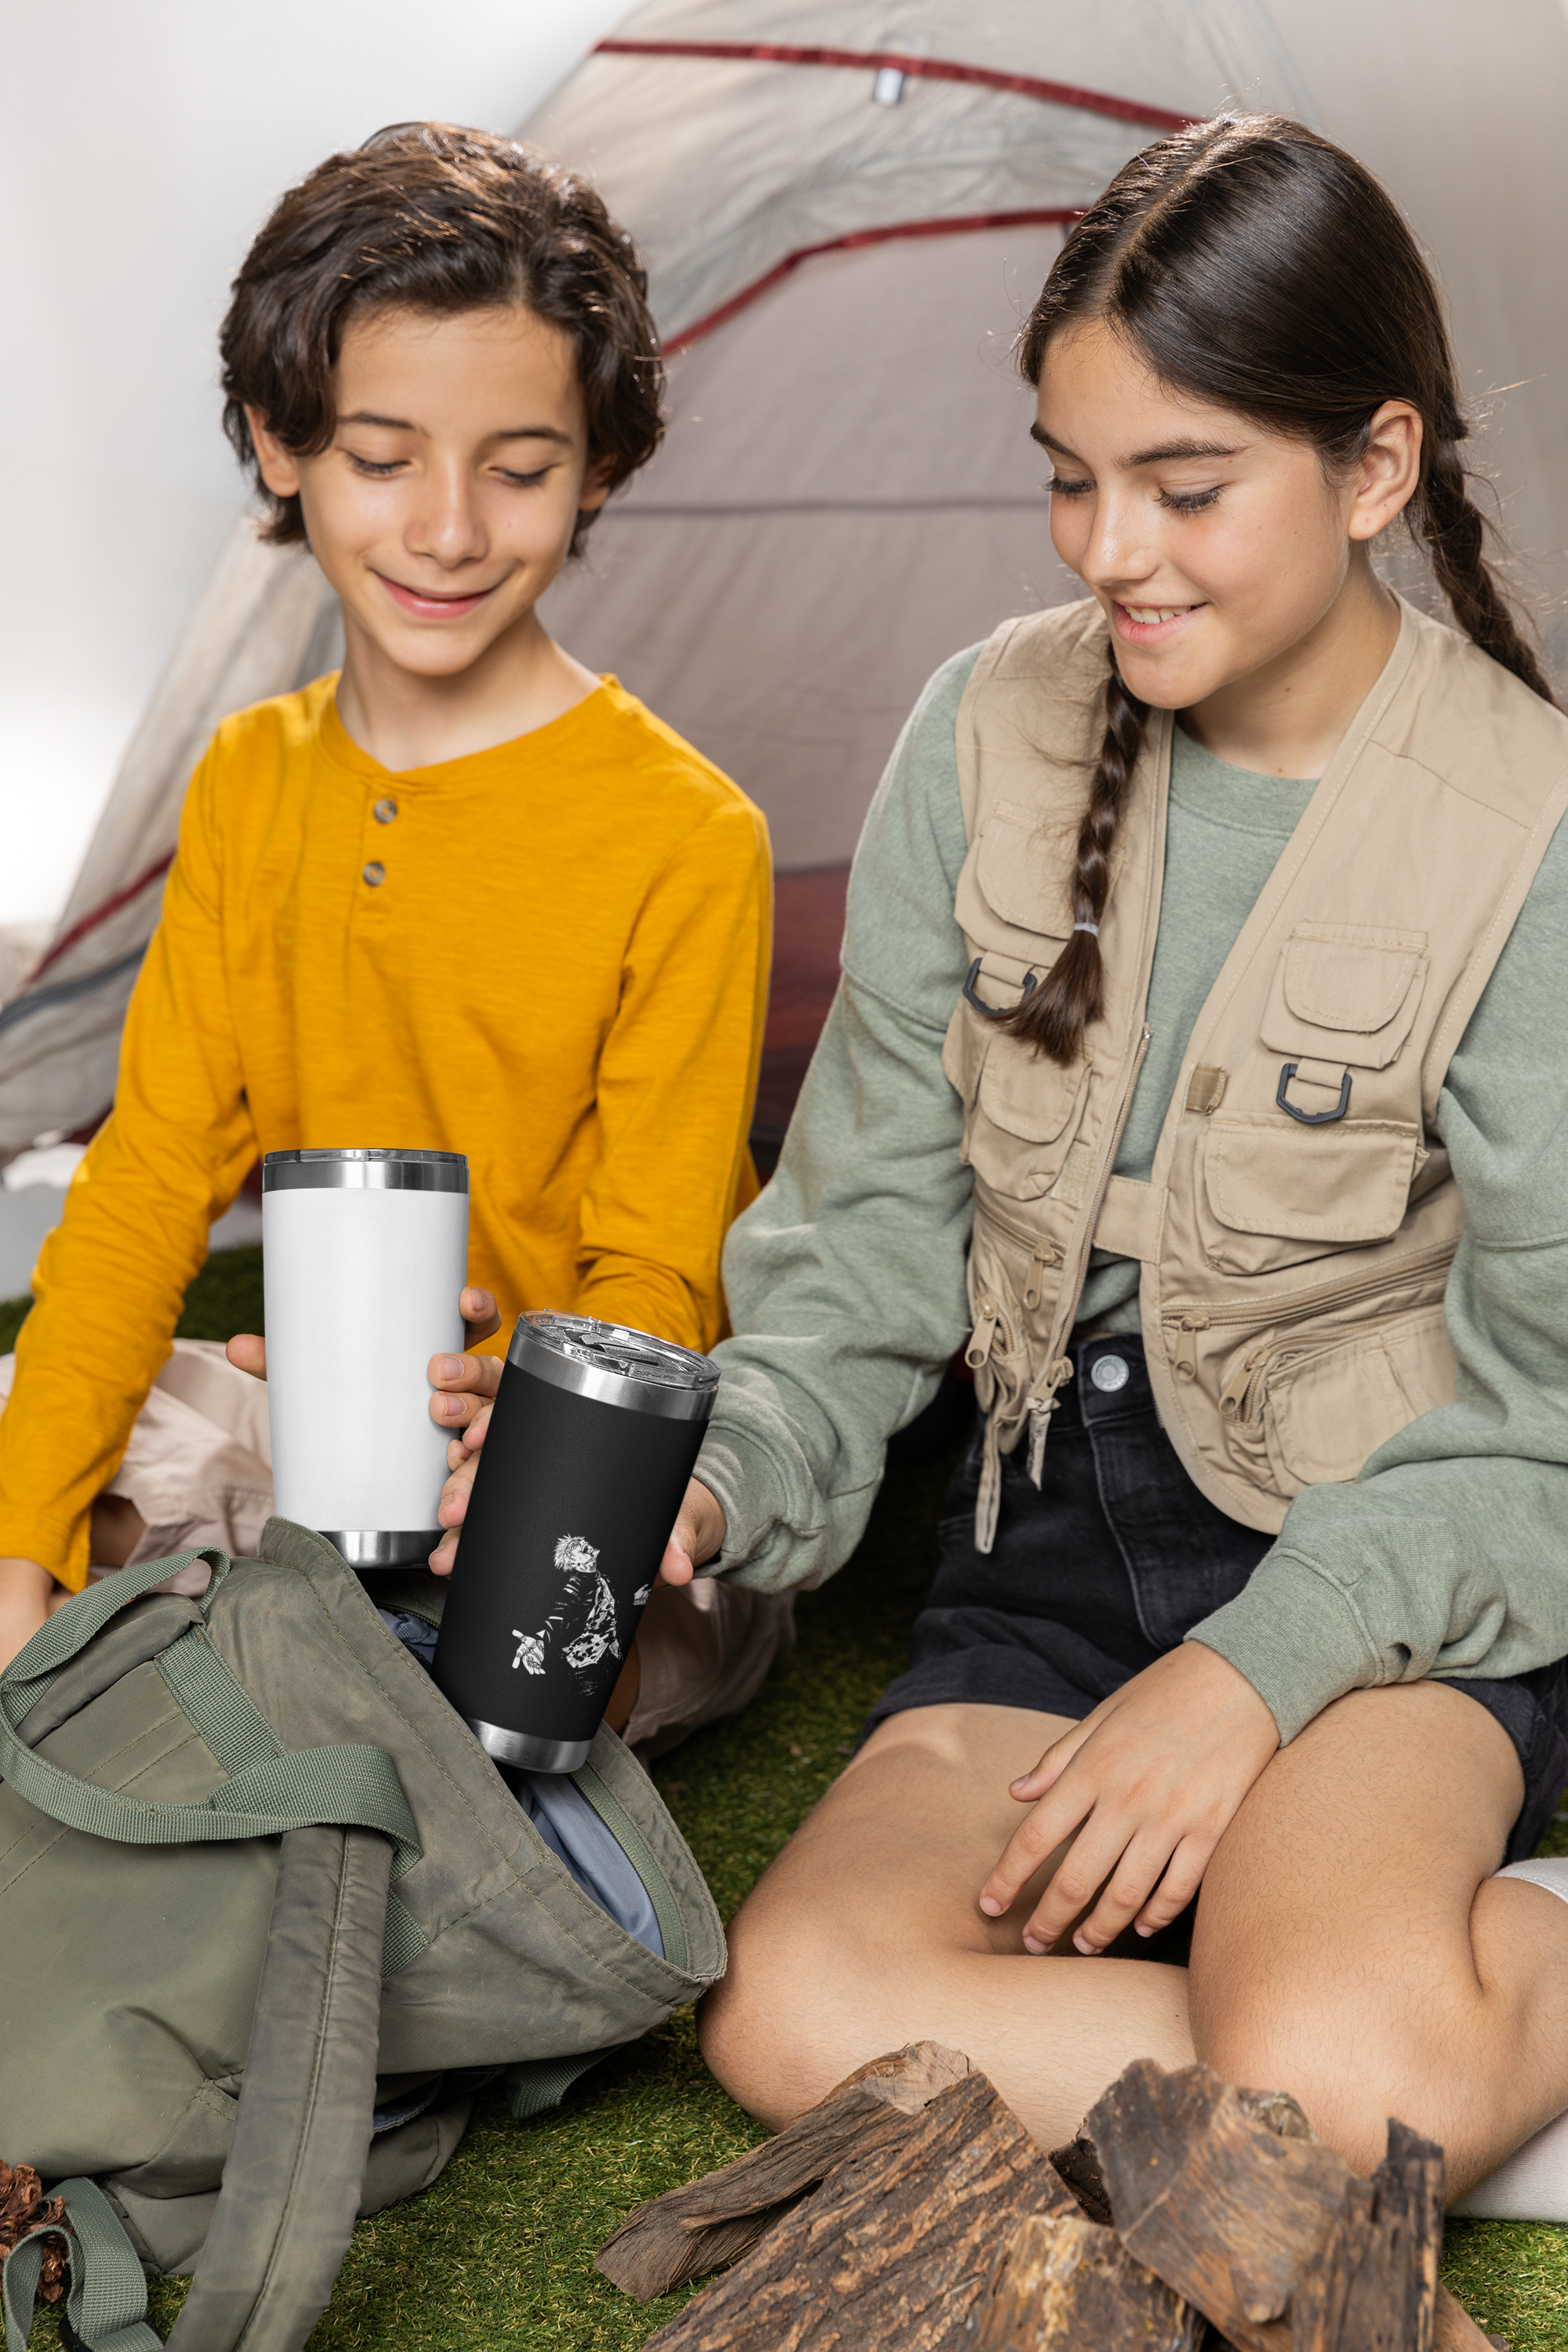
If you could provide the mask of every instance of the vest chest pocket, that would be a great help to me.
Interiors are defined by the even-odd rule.
[[[1391,1066],[1405,1045],[1419,1010],[1429,967],[1426,933],[1378,929],[1361,926],[1301,923],[1284,944],[1274,978],[1260,1034],[1265,1049],[1293,1059],[1343,1064],[1352,1069],[1382,1070]]]
[[[965,1156],[980,1180],[992,1191],[1016,1199],[1037,1199],[1048,1192],[1059,1175],[1082,1118],[1090,1072],[1087,1060],[1066,1069],[1012,1035],[991,1034],[978,1067],[972,1106],[966,1106]]]
[[[1411,1039],[1429,971],[1425,932],[1301,922],[1284,942],[1259,1033],[1264,1052],[1280,1057],[1267,1075],[1279,1098],[1272,1111],[1215,1113],[1200,1144],[1198,1218],[1207,1261],[1218,1272],[1245,1275],[1273,1271],[1342,1249],[1384,1241],[1398,1230],[1408,1207],[1411,1186],[1426,1158],[1419,1118],[1419,1073],[1413,1049],[1408,1070],[1394,1067]]]

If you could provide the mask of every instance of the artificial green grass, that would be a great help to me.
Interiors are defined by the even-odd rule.
[[[186,1294],[184,1310],[175,1329],[179,1338],[224,1341],[240,1331],[263,1331],[262,1281],[262,1253],[259,1245],[216,1251],[195,1278]],[[0,1353],[11,1351],[32,1302],[26,1297],[0,1302]]]
[[[763,2136],[704,2070],[688,2013],[598,2067],[553,2114],[515,2126],[498,2089],[482,2096],[468,2137],[441,2179],[423,2196],[359,2224],[330,2306],[311,2336],[310,2352],[634,2352],[684,2304],[691,2288],[640,2307],[593,2271],[595,2251],[632,2205],[728,2161]],[[948,1465],[937,1459],[890,1473],[855,1562],[819,1593],[800,1596],[797,1646],[739,1721],[710,1727],[655,1768],[655,1778],[728,1917],[835,1775],[878,1691],[905,1663],[908,1630],[934,1562],[934,1529]],[[1545,2225],[1453,2221],[1445,2244],[1444,2279],[1485,2330],[1505,2337],[1512,2352],[1568,2347],[1568,2231]],[[259,1250],[234,1250],[216,1255],[191,1286],[181,1335],[216,1339],[261,1327]],[[172,2325],[185,2293],[184,2281],[153,2281],[150,2313],[162,2334]],[[0,1349],[9,1346],[27,1301],[0,1305]],[[56,2316],[41,2313],[34,2346],[58,2345]],[[1568,1853],[1568,1823],[1556,1824],[1541,1850]]]

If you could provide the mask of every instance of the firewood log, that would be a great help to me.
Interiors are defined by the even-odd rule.
[[[634,2210],[601,2248],[595,2266],[625,2291],[642,2302],[737,2260],[847,2155],[896,2142],[937,2094],[967,2074],[970,2062],[961,2053],[924,2041],[867,2063],[779,2134],[729,2165]]]
[[[780,2218],[749,2253],[692,2299],[682,2313],[651,2337],[646,2352],[971,2352],[970,2315],[994,2267],[997,2249],[1026,2217],[1044,2209],[1073,2213],[1073,2201],[1040,2149],[983,2075],[973,2073],[942,2091],[892,2138],[849,2152],[815,2191]]]
[[[1289,2352],[1291,2328],[1282,2318],[1296,2284],[1335,2227],[1352,2175],[1342,2157],[1313,2139],[1299,2108],[1278,2095],[1243,2095],[1202,2065],[1165,2074],[1152,2061],[1140,2060],[1128,2068],[1086,2117],[1085,2129],[1099,2154],[1116,2227],[1129,2252],[1202,2310],[1240,2352]]]
[[[976,2311],[973,2352],[1196,2352],[1207,2328],[1203,2315],[1126,2252],[1115,2231],[1076,2212],[1033,2216],[1021,2224]]]
[[[1438,2283],[1437,2265],[1442,2236],[1443,2161],[1441,2149],[1391,2119],[1386,2157],[1370,2179],[1352,2178],[1346,2187],[1339,2215],[1322,2247],[1303,2273],[1290,2302],[1292,2352],[1432,2352]]]

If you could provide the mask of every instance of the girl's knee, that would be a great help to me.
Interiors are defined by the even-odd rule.
[[[1300,1987],[1243,2008],[1194,2004],[1194,2041],[1196,2056],[1227,2080],[1250,2089],[1286,2092],[1300,2105],[1317,2137],[1338,2150],[1357,2172],[1369,2173],[1383,2160],[1391,2116],[1429,2134],[1439,2121],[1440,2088],[1431,2080],[1435,2037],[1430,2023],[1391,2014],[1356,2017],[1351,2006]]]

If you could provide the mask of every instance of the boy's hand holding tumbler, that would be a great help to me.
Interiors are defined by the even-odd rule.
[[[465,1518],[461,1557],[447,1596],[433,1667],[436,1681],[497,1762],[537,1772],[571,1773],[585,1762],[658,1573],[712,1409],[721,1374],[710,1358],[640,1332],[570,1314],[521,1316],[500,1380]],[[437,1543],[448,1436],[430,1416],[430,1344],[462,1347],[459,1302],[467,1265],[468,1172],[463,1156],[432,1151],[345,1150],[268,1153],[262,1168],[267,1353],[277,1510],[324,1534],[359,1570],[424,1562]]]

